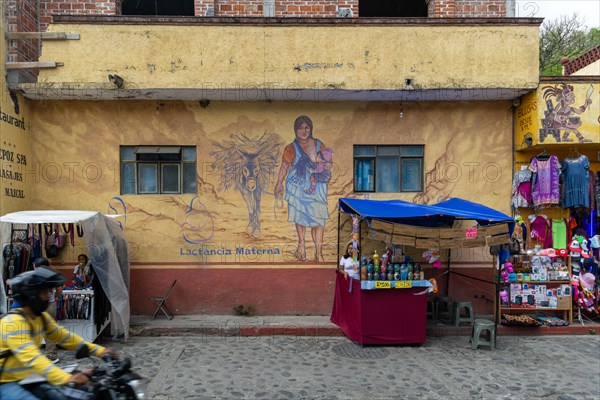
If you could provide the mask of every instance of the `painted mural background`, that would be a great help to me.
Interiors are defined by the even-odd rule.
[[[362,194],[358,196],[382,199],[396,198],[430,204],[454,196],[479,202],[508,212],[511,183],[511,138],[512,120],[509,103],[499,108],[496,103],[403,103],[404,117],[399,116],[400,105],[393,103],[317,102],[284,102],[211,103],[206,108],[195,102],[131,102],[37,102],[32,113],[36,128],[33,137],[33,159],[41,184],[33,187],[36,208],[90,209],[118,215],[130,243],[131,261],[147,268],[207,264],[234,268],[251,265],[278,267],[329,264],[337,259],[337,199],[353,195],[353,144],[425,144],[425,192]],[[137,145],[168,146],[197,146],[197,194],[191,195],[120,195],[119,147]],[[299,135],[296,123],[300,115],[311,121],[312,148],[298,150],[296,146]],[[322,199],[323,208],[312,212],[313,220],[305,220],[299,208],[308,200]],[[60,256],[75,260],[78,249]],[[290,182],[300,182],[302,186],[290,189]],[[300,201],[290,198],[290,190],[294,190]]]
[[[532,146],[550,144],[571,144],[600,143],[600,104],[599,97],[600,83],[558,83],[542,82],[537,91],[524,96],[521,106],[517,108],[516,133],[516,141],[515,145],[517,149],[525,149]]]

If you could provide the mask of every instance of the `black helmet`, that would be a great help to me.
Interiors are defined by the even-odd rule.
[[[48,301],[41,300],[39,296],[39,291],[45,289],[50,289],[65,284],[65,279],[61,274],[48,268],[39,268],[35,270],[22,273],[17,276],[10,281],[13,293],[15,299],[30,307],[36,315],[40,315],[48,306]]]
[[[40,267],[49,267],[49,260],[43,257],[38,257],[33,263],[34,270]]]

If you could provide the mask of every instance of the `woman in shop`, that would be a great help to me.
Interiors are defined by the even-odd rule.
[[[91,266],[88,257],[84,254],[80,254],[78,257],[78,264],[74,267],[73,276],[75,282],[77,286],[82,288],[90,285],[93,277],[92,274],[93,274]]]
[[[346,279],[349,277],[358,280],[360,279],[360,276],[358,268],[358,249],[354,248],[352,242],[349,242],[345,253],[342,257],[338,266],[342,267],[341,271]]]
[[[285,199],[288,203],[288,221],[295,223],[298,240],[295,256],[300,261],[306,261],[305,235],[306,229],[310,228],[312,237],[315,247],[314,261],[324,261],[322,250],[325,224],[329,217],[327,201],[328,182],[316,182],[314,193],[311,189],[311,182],[310,177],[317,163],[317,154],[325,147],[321,141],[313,138],[313,124],[310,118],[304,115],[299,117],[294,121],[295,140],[285,148],[282,158],[282,162],[274,192],[277,199],[282,199],[284,192],[283,183],[285,179]]]

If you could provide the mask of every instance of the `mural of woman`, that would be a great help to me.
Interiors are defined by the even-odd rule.
[[[308,116],[301,115],[294,122],[295,139],[292,143],[286,146],[283,153],[282,161],[274,191],[275,197],[281,199],[284,193],[283,183],[285,179],[285,199],[288,203],[288,221],[295,223],[296,230],[298,237],[298,244],[295,255],[298,260],[305,261],[306,257],[305,235],[306,229],[310,228],[312,237],[315,247],[314,261],[324,261],[322,250],[325,224],[329,217],[327,202],[328,181],[321,179],[316,182],[313,191],[311,187],[311,175],[316,169],[318,160],[317,155],[325,147],[321,141],[313,138],[313,122]],[[333,160],[328,161],[329,169]]]

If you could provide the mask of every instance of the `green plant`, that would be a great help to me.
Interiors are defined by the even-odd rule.
[[[243,305],[245,304],[238,304],[233,307],[234,312],[238,315],[247,316],[253,315],[254,310],[254,306],[251,304]]]
[[[589,331],[589,334],[592,335],[596,335],[597,333],[598,332],[594,329],[592,327]]]

